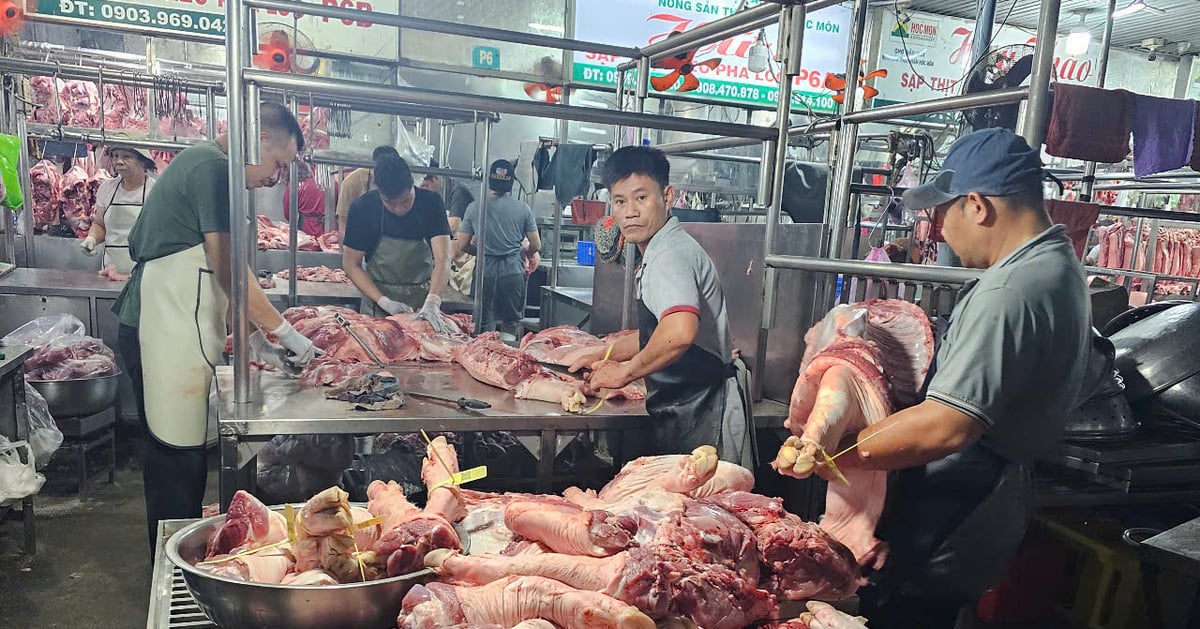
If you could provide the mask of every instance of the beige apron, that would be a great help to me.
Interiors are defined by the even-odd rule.
[[[203,447],[209,432],[208,404],[214,366],[220,358],[226,336],[225,323],[228,301],[209,265],[202,244],[143,264],[141,283],[141,306],[139,332],[142,353],[145,411],[150,431],[161,442],[179,448]]]
[[[433,266],[431,247],[425,240],[406,240],[391,238],[383,234],[384,215],[381,215],[380,226],[381,239],[366,265],[366,272],[384,296],[408,305],[415,311],[422,307],[429,290]],[[389,314],[369,299],[362,298],[360,313],[384,318]]]
[[[129,275],[135,264],[130,255],[128,237],[142,209],[146,193],[146,185],[141,186],[142,201],[136,204],[128,203],[115,203],[115,198],[121,189],[122,181],[118,180],[104,214],[105,236],[103,266],[114,266],[118,273]]]

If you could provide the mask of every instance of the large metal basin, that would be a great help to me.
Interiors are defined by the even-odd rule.
[[[188,590],[211,620],[223,629],[389,629],[394,627],[405,595],[411,587],[432,574],[430,570],[370,582],[324,586],[290,586],[244,582],[216,576],[194,568],[193,563],[203,560],[208,540],[224,521],[224,514],[199,521],[178,531],[167,541],[165,550],[171,562],[182,570]]]
[[[83,379],[49,381],[27,380],[46,400],[50,414],[57,419],[72,417],[86,417],[100,412],[114,405],[119,389],[119,380],[120,372],[109,375]]]

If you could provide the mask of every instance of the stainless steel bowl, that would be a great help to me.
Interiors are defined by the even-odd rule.
[[[207,542],[224,520],[224,515],[217,515],[192,524],[176,532],[167,542],[165,549],[170,561],[181,569],[189,592],[211,620],[223,629],[327,629],[333,627],[345,629],[388,629],[394,627],[405,595],[412,586],[432,574],[430,570],[368,582],[325,586],[289,586],[246,582],[216,576],[197,569],[193,564],[204,559]]]
[[[51,381],[27,380],[46,400],[51,415],[58,419],[70,417],[84,417],[98,413],[114,405],[118,393],[120,372],[114,374],[84,379],[62,380]]]

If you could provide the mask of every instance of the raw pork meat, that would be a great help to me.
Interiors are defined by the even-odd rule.
[[[63,85],[62,98],[67,107],[65,125],[87,128],[99,128],[101,120],[99,92],[95,83],[84,81],[68,81]]]
[[[372,358],[347,331],[336,322],[334,316],[339,313],[347,320],[355,334],[367,344],[380,361],[388,364],[419,359],[421,352],[421,342],[394,320],[361,315],[345,308],[323,307],[299,307],[289,309],[282,314],[299,332],[313,341],[315,345],[324,351],[326,357],[350,362],[373,363]]]
[[[300,377],[298,383],[301,388],[313,388],[323,386],[337,386],[345,383],[354,378],[364,376],[378,369],[372,365],[356,362],[348,362],[324,354],[310,362],[306,367]]]
[[[110,83],[105,85],[104,94],[104,124],[107,129],[124,129],[143,132],[148,131],[147,112],[147,92],[145,88],[130,87],[117,85]]]
[[[428,447],[422,466],[422,478],[426,484],[428,497],[426,507],[418,511],[409,511],[404,516],[388,520],[396,522],[393,527],[382,530],[375,548],[380,558],[385,560],[388,577],[412,573],[423,569],[425,554],[440,548],[461,549],[461,541],[452,523],[464,517],[465,512],[458,487],[447,484],[451,475],[459,471],[457,453],[443,436],[437,436]]]
[[[804,612],[797,619],[766,625],[764,629],[867,629],[866,619],[861,617],[852,617],[828,604],[820,601],[809,601],[806,605],[808,611]]]
[[[489,332],[480,335],[456,351],[456,359],[472,377],[481,382],[507,390],[512,390],[521,382],[539,370],[536,361],[526,353],[505,344],[500,340],[498,332]]]
[[[810,476],[820,456],[834,453],[843,438],[883,419],[902,403],[916,399],[916,387],[922,383],[933,351],[932,328],[927,316],[917,307],[895,300],[876,300],[835,308],[805,335],[807,346],[785,424],[794,434],[785,442],[772,466],[782,474],[799,478]],[[874,538],[874,530],[883,509],[886,487],[886,473],[867,470],[852,470],[845,473],[846,481],[829,484],[823,527],[851,549],[859,561],[880,566],[885,558],[885,550]]]
[[[259,250],[286,250],[289,246],[290,226],[285,222],[274,222],[268,216],[258,215],[257,220],[258,246]],[[297,250],[302,251],[322,251],[321,247],[315,238],[300,230],[297,235]]]
[[[58,225],[61,221],[61,193],[63,185],[63,175],[56,164],[48,160],[42,160],[30,169],[30,177],[32,192],[33,213],[36,230],[44,232],[49,225]]]
[[[68,118],[69,108],[62,95],[64,83],[60,80],[44,76],[34,76],[30,81],[30,86],[33,93],[33,99],[36,106],[33,110],[31,117],[31,122],[46,124],[64,124]]]
[[[701,445],[688,455],[669,455],[642,457],[625,464],[617,475],[597,493],[570,489],[563,495],[584,507],[591,505],[596,508],[620,502],[649,490],[660,490],[700,498],[727,491],[749,491],[753,486],[754,480],[752,472],[735,464],[719,461],[714,447]]]
[[[555,552],[567,554],[600,557],[609,556],[629,546],[637,529],[637,521],[631,517],[623,517],[601,510],[586,510],[559,497],[539,496],[535,498],[514,500],[506,506],[504,522],[508,529],[524,538],[540,542]]]
[[[206,559],[219,555],[234,554],[278,542],[287,538],[287,522],[283,515],[272,511],[259,500],[247,492],[239,490],[232,499],[223,524],[212,536],[207,544]]]
[[[331,253],[341,253],[340,234],[335,230],[326,232],[317,238],[318,244],[322,252]]]
[[[219,577],[256,583],[273,584],[282,584],[295,569],[295,562],[290,553],[281,547],[257,553],[233,558],[228,555],[218,555],[207,559],[205,563],[200,563],[195,567]]]
[[[460,625],[478,626],[493,623],[507,628],[530,619],[547,619],[563,627],[578,629],[654,629],[655,622],[634,607],[604,594],[579,590],[547,578],[530,576],[508,578],[477,587],[460,587],[439,583],[414,586],[404,598],[402,610],[397,620],[399,629],[438,629]]]
[[[352,283],[343,269],[332,269],[323,265],[313,267],[303,266],[297,266],[297,280],[302,281],[325,282],[334,283],[343,283],[347,284]],[[288,280],[290,276],[290,270],[284,269],[275,274],[280,280]]]
[[[516,398],[542,401],[560,404],[564,411],[575,413],[581,411],[587,399],[580,389],[581,382],[577,380],[549,370],[541,370],[522,381],[516,386],[515,393]]]
[[[131,275],[119,273],[114,265],[109,265],[98,272],[98,276],[106,279],[110,281],[128,281]]]
[[[739,519],[754,532],[767,576],[764,586],[777,595],[788,600],[800,600],[812,598],[828,600],[841,600],[853,594],[858,587],[860,574],[854,554],[820,527],[784,510],[781,500],[741,491],[733,491],[712,496],[707,499]]]
[[[419,335],[426,334],[435,334],[434,329],[430,323],[419,318],[418,313],[410,312],[392,315],[388,318],[398,323],[411,333]],[[452,330],[451,334],[460,337],[465,341],[473,329],[473,321],[470,315],[443,315],[444,319],[458,329]]]
[[[26,360],[26,378],[30,380],[68,380],[92,378],[114,374],[118,372],[115,355],[103,342],[96,338],[80,335],[63,335],[36,349]]]
[[[77,164],[65,173],[60,190],[60,200],[64,221],[75,232],[76,236],[82,238],[86,236],[91,224],[94,212],[94,206],[90,201],[88,187],[89,177],[85,168],[81,165]]]

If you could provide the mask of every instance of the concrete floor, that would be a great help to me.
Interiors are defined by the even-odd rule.
[[[72,496],[39,495],[35,502],[37,550],[33,557],[22,554],[22,526],[16,513],[0,524],[0,627],[126,629],[146,626],[151,568],[146,530],[141,469],[118,468],[114,484],[93,483],[85,501]],[[216,501],[216,471],[210,473],[207,504]]]

